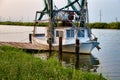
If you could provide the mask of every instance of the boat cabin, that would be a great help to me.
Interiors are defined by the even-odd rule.
[[[85,37],[86,33],[85,29],[78,29],[80,30],[72,29],[71,27],[69,28],[59,28],[55,29],[55,37],[59,37],[68,38],[72,38],[79,37],[77,38]],[[77,35],[76,36],[76,34],[77,34]]]
[[[76,37],[82,40],[82,41],[86,41],[88,38],[87,30],[83,28],[79,28],[79,30],[74,29],[70,27],[62,28],[64,27],[55,29],[55,30],[54,34],[55,32],[54,39],[55,43],[58,43],[59,41],[59,37],[62,37],[63,39],[63,44],[67,44],[65,43],[70,44],[75,43],[75,41]]]

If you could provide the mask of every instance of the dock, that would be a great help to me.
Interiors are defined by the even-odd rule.
[[[29,51],[48,51],[49,50],[47,46],[42,45],[38,45],[30,43],[26,43],[16,42],[1,42],[0,40],[0,46],[9,46],[18,48]]]

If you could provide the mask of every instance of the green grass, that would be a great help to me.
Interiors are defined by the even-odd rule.
[[[68,68],[60,66],[60,64],[55,58],[51,58],[48,60],[41,60],[40,58],[36,58],[29,54],[28,54],[25,52],[19,49],[11,47],[5,46],[0,46],[0,80],[107,80],[103,78],[101,74],[97,74],[88,72],[83,72],[79,70],[71,69],[73,68]]]

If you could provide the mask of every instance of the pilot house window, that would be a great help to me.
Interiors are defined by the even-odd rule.
[[[74,37],[74,30],[67,30],[66,33],[67,38]]]
[[[78,33],[78,37],[84,37],[84,30],[79,30]]]

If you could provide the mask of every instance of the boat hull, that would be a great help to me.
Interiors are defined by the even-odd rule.
[[[100,44],[96,41],[90,41],[86,42],[80,43],[79,48],[79,53],[84,54],[91,54],[91,52],[95,47],[99,45]],[[64,44],[66,45],[62,45],[62,51],[64,52],[71,53],[75,53],[75,44]],[[36,39],[34,37],[33,43],[39,45],[43,45],[47,47],[48,50],[49,48],[49,47],[48,43],[44,40]],[[52,44],[53,51],[54,50],[59,51],[59,45],[57,44]]]
[[[79,49],[79,53],[84,54],[91,54],[91,52],[95,47],[99,45],[99,43],[97,42],[88,42],[86,43],[80,43]],[[68,45],[63,45],[62,48],[63,52],[74,53],[75,53],[75,44],[70,44]],[[53,46],[55,50],[58,50],[60,48],[57,46]]]

